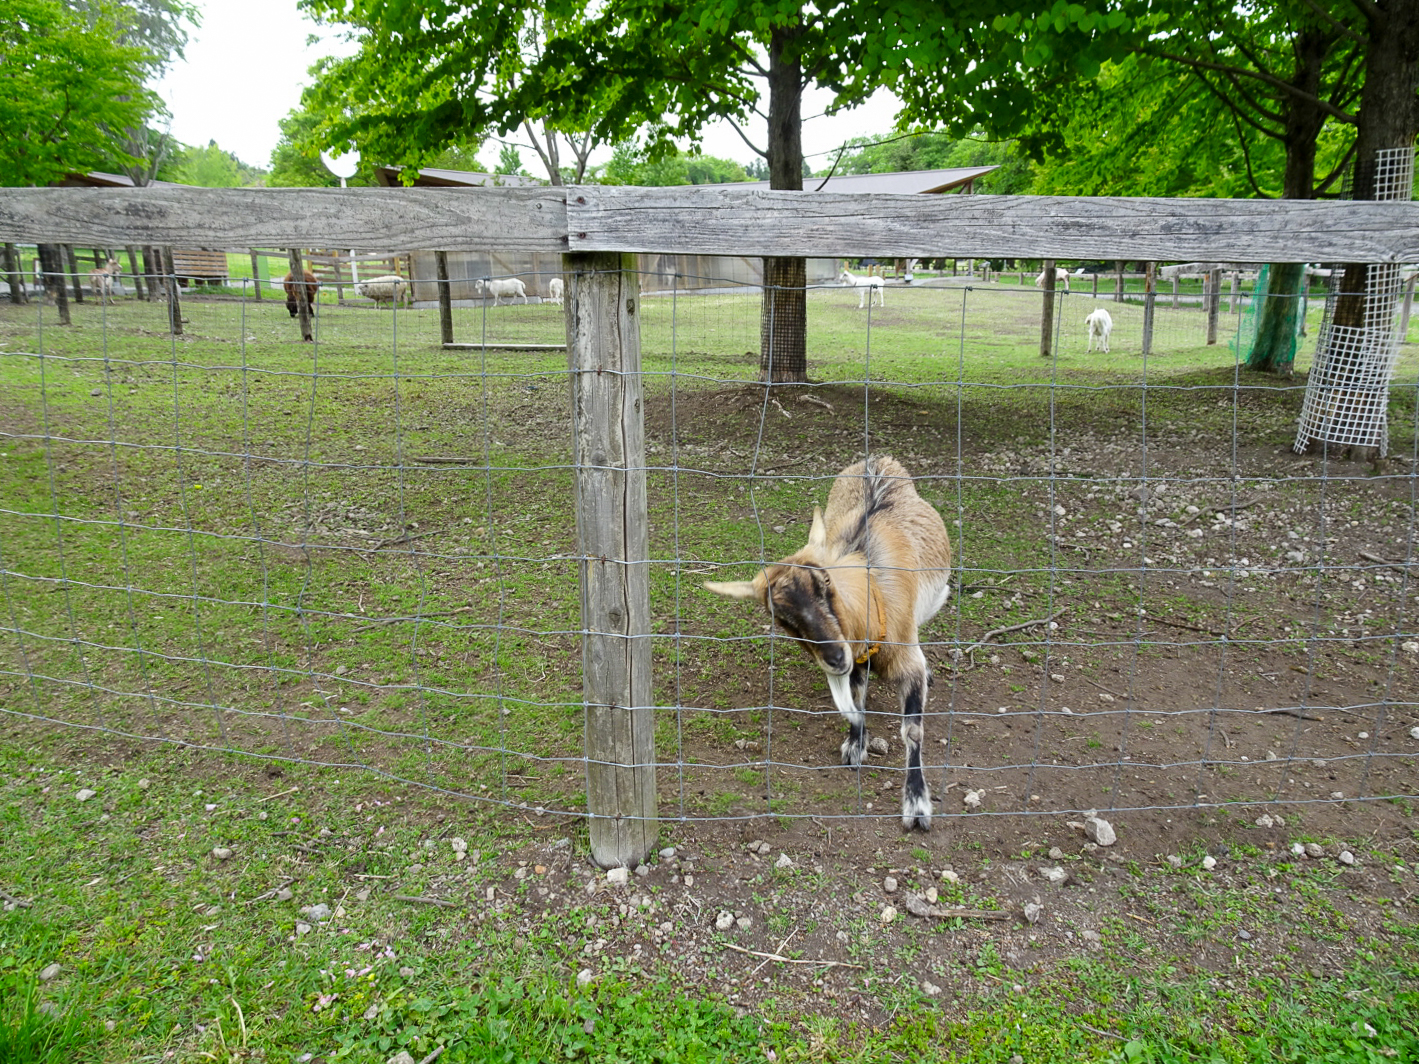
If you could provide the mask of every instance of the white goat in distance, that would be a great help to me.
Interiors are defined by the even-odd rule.
[[[875,293],[879,307],[884,305],[884,290],[885,282],[882,277],[873,275],[869,276],[859,276],[851,273],[844,267],[838,277],[838,282],[845,286],[854,286],[864,290],[860,292],[859,309],[863,309]]]
[[[520,297],[525,305],[528,301],[525,284],[520,278],[482,279],[475,280],[474,284],[479,291],[486,295],[492,295],[494,299],[494,306],[500,305],[502,297],[507,296],[511,304],[513,297]]]
[[[1066,292],[1070,291],[1069,280],[1070,275],[1066,269],[1062,268],[1056,267],[1055,272],[1056,289],[1061,285]],[[1035,278],[1035,283],[1037,287],[1043,287],[1046,279],[1046,273],[1042,270],[1040,274]]]
[[[1113,324],[1111,316],[1106,309],[1099,307],[1094,310],[1085,318],[1088,340],[1087,352],[1093,352],[1097,340],[1100,345],[1100,350],[1106,354],[1110,351],[1109,340]]]
[[[940,610],[951,590],[952,547],[941,515],[917,493],[911,476],[899,462],[887,456],[875,456],[842,470],[830,491],[826,512],[815,509],[807,544],[793,555],[760,571],[753,580],[704,584],[713,593],[762,603],[780,628],[806,650],[824,673],[836,708],[849,722],[849,734],[841,749],[842,764],[858,769],[867,755],[866,700],[869,671],[897,685],[901,709],[901,734],[907,754],[901,816],[904,827],[929,830],[933,808],[922,765],[923,723],[932,670],[919,645],[918,630]]]
[[[564,282],[562,278],[558,277],[549,279],[547,287],[548,294],[547,301],[559,305],[564,305]]]

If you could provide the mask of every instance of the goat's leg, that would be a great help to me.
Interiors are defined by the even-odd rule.
[[[930,671],[924,655],[917,646],[913,661],[907,665],[909,671],[898,681],[902,713],[901,734],[906,752],[906,774],[903,790],[902,821],[904,828],[929,830],[933,810],[929,787],[924,776],[922,757],[924,711],[930,682]]]
[[[830,676],[829,683],[839,712],[848,721],[849,729],[848,737],[841,746],[842,764],[856,768],[861,766],[865,758],[868,740],[865,707],[868,667],[866,663],[855,665],[850,675],[846,678]]]

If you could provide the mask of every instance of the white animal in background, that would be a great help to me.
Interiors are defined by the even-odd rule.
[[[96,299],[110,304],[114,304],[113,294],[116,277],[122,272],[119,262],[115,259],[109,258],[104,266],[94,269],[87,274],[92,293]]]
[[[513,297],[521,297],[523,304],[528,302],[525,283],[521,279],[515,278],[500,278],[498,279],[480,279],[475,282],[479,290],[486,295],[492,295],[494,299],[494,306],[500,305],[502,297],[507,296],[511,304]]]
[[[355,284],[356,293],[360,296],[374,300],[377,307],[386,302],[393,304],[404,302],[406,297],[410,292],[410,283],[398,275],[385,275],[361,281]]]
[[[1109,353],[1109,340],[1113,324],[1111,316],[1106,309],[1099,307],[1092,311],[1085,319],[1088,338],[1088,352],[1092,352],[1097,341],[1102,352]]]
[[[1066,269],[1057,267],[1055,270],[1055,278],[1056,288],[1062,286],[1067,293],[1070,290],[1069,281],[1070,274]],[[1035,279],[1035,283],[1037,287],[1043,287],[1046,279],[1046,274],[1043,270]]]
[[[548,290],[548,301],[562,306],[564,302],[564,282],[562,278],[558,277],[554,277],[548,281],[547,292]]]
[[[864,276],[854,275],[844,268],[838,278],[839,283],[846,286],[854,286],[860,288],[859,309],[866,307],[874,294],[879,306],[884,306],[884,279],[879,276]]]

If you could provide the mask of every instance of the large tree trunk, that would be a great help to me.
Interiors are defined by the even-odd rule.
[[[1304,264],[1274,263],[1269,266],[1267,287],[1257,307],[1257,329],[1246,367],[1250,369],[1291,376],[1297,344],[1297,328],[1305,279]],[[1327,116],[1318,105],[1293,94],[1284,111],[1284,144],[1286,156],[1282,195],[1285,199],[1313,199],[1317,139]],[[1300,31],[1294,42],[1296,64],[1290,84],[1311,97],[1321,97],[1324,60],[1336,40],[1333,30],[1313,28]]]
[[[59,325],[71,325],[71,319],[67,291],[65,285],[64,267],[62,251],[59,245],[51,244],[38,244],[37,249],[43,275],[43,287],[48,297],[52,299],[56,307]]]
[[[761,309],[761,380],[774,382],[802,382],[807,380],[806,336],[806,261],[801,258],[772,257],[763,259],[763,299]],[[772,30],[769,51],[769,80],[768,165],[772,190],[802,190],[801,100],[803,81],[801,65],[793,48],[804,31],[801,23]]]
[[[1367,317],[1387,328],[1392,319],[1392,307],[1370,306],[1369,285],[1371,266],[1363,262],[1344,265],[1330,323],[1308,385],[1306,401],[1324,412],[1324,424],[1308,429],[1304,425],[1295,449],[1305,452],[1322,443],[1349,442],[1373,429],[1372,440],[1360,446],[1383,453],[1388,385],[1373,350],[1363,358],[1346,350],[1360,346],[1373,349],[1374,341],[1359,340],[1367,330]],[[1368,17],[1368,49],[1365,84],[1362,90],[1351,197],[1356,200],[1396,197],[1395,191],[1383,187],[1378,155],[1388,149],[1412,150],[1419,123],[1419,5],[1412,0],[1376,0],[1362,7]],[[1410,199],[1411,189],[1399,189],[1397,198]],[[1352,430],[1356,425],[1366,427],[1363,434]]]

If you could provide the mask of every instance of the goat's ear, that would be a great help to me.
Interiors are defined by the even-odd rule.
[[[815,506],[813,520],[808,540],[808,546],[820,548],[827,546],[826,527],[821,508]]]
[[[736,581],[734,582],[705,582],[703,586],[714,593],[737,599],[751,599],[756,598],[760,595],[753,581]]]

